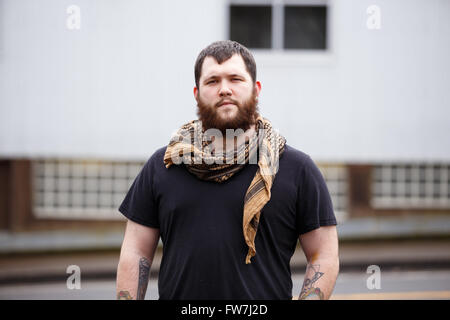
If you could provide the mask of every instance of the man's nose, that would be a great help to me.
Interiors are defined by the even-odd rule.
[[[226,81],[222,81],[220,89],[219,94],[221,97],[227,96],[231,96],[232,94],[232,92],[230,88],[227,84]]]

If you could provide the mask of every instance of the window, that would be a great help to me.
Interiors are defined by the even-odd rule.
[[[110,220],[123,219],[122,215],[118,213],[118,208],[135,178],[144,164],[143,162],[127,162],[93,161],[48,159],[42,159],[33,161],[33,189],[34,215],[38,218],[65,219],[103,219]]]
[[[250,48],[270,48],[272,36],[271,32],[272,14],[271,8],[268,6],[231,6],[230,11],[231,20],[230,27],[230,34],[232,35],[231,39],[243,44]]]
[[[335,215],[338,223],[345,221],[348,217],[348,209],[347,205],[348,195],[348,183],[347,170],[344,165],[336,164],[320,164],[318,166],[324,178],[331,197],[332,202]]]
[[[387,164],[379,165],[374,168],[374,178],[372,187],[373,193],[373,200],[372,205],[376,208],[448,208],[450,205],[450,166],[446,164],[419,163],[415,164]]]
[[[232,1],[230,8],[229,22],[230,26],[229,31],[229,39],[239,42],[251,49],[269,49],[326,50],[328,46],[327,41],[327,5],[317,1],[308,2],[302,1],[287,1],[284,4],[274,0],[264,4],[262,0],[260,4],[255,1],[246,0],[248,1]]]
[[[284,48],[289,49],[326,49],[326,7],[322,6],[286,6],[284,9]]]

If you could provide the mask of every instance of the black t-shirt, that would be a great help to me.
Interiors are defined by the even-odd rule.
[[[158,284],[160,299],[290,299],[292,295],[292,281],[290,267],[290,260],[295,250],[299,235],[323,226],[337,225],[329,193],[322,175],[310,157],[287,144],[279,162],[279,168],[271,190],[271,200],[263,207],[255,240],[256,254],[251,260],[251,264],[244,264],[248,249],[243,236],[243,216],[244,196],[257,170],[257,164],[250,164],[223,183],[202,181],[193,175],[182,165],[172,165],[168,170],[163,162],[166,146],[157,150],[147,162],[135,180],[119,209],[128,219],[148,227],[159,228],[163,249]]]

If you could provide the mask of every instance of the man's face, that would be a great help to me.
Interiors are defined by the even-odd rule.
[[[258,80],[254,85],[250,75],[247,71],[244,61],[240,55],[235,54],[229,59],[220,64],[212,57],[206,57],[203,62],[201,75],[199,81],[199,87],[194,87],[194,95],[198,105],[198,112],[199,118],[203,123],[204,129],[215,128],[225,132],[226,129],[236,129],[240,128],[246,130],[254,123],[257,106],[257,98],[261,89],[261,85]]]

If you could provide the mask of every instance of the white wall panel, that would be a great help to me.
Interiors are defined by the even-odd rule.
[[[182,1],[110,1],[2,0],[0,4],[0,157],[70,157],[147,159],[156,148],[166,144],[172,132],[181,124],[197,116],[192,92],[194,62],[199,51],[212,41],[227,38],[227,1]],[[308,153],[318,160],[343,161],[372,161],[421,160],[448,161],[450,157],[450,36],[450,1],[396,0],[375,2],[381,10],[381,30],[369,30],[366,25],[368,16],[366,10],[373,0],[330,1],[330,30],[331,50],[325,54],[277,54],[255,51],[259,76],[263,86],[260,109],[288,139],[288,143]],[[75,4],[81,9],[81,30],[67,30],[67,7]]]

